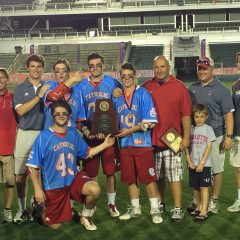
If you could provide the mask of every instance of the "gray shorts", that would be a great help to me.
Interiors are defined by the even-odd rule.
[[[219,136],[212,144],[211,156],[212,160],[212,168],[213,174],[217,174],[223,172],[224,170],[224,169],[225,151],[220,148],[222,147],[220,147],[223,140],[223,136]]]
[[[14,165],[14,160],[13,156],[1,156],[0,154],[0,182],[2,183],[6,183],[10,185],[15,185]]]
[[[234,137],[232,149],[230,151],[230,164],[234,167],[240,168],[240,137],[236,137],[235,139]]]
[[[17,135],[16,137],[16,141],[14,153],[15,161],[15,174],[26,174],[26,162],[27,160],[33,144],[40,131],[36,130],[26,130],[18,129]]]
[[[170,150],[159,151],[161,150],[155,150],[154,153],[154,157],[156,170],[157,176],[158,179],[162,179],[165,177],[167,178],[169,182],[174,182],[181,181],[183,177],[183,166],[181,156],[182,158],[182,153],[180,152],[176,154],[172,151]]]

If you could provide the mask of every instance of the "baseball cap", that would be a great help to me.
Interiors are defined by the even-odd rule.
[[[197,61],[197,68],[200,68],[207,69],[211,66],[214,67],[214,62],[211,58],[207,57],[203,57],[198,60]]]

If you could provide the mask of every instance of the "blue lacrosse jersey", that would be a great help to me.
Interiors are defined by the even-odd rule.
[[[43,130],[38,136],[35,141],[26,164],[26,166],[35,168],[40,169],[42,185],[44,190],[48,190],[62,188],[66,186],[70,186],[75,178],[78,171],[77,168],[77,158],[83,158],[87,156],[89,151],[89,147],[86,143],[74,128],[68,127],[66,136],[62,137],[58,136],[51,128]]]
[[[75,90],[77,89],[71,88],[69,93],[66,93],[63,98],[67,101],[71,108],[72,112],[71,118],[70,119],[68,123],[68,126],[75,127],[76,125],[76,121],[79,121],[86,120],[86,116],[84,107],[83,102],[82,93]],[[51,109],[50,107],[52,103],[47,101],[46,97],[49,92],[54,90],[58,85],[59,84],[55,81],[48,81],[44,84],[50,84],[51,86],[48,90],[44,97],[44,113],[45,117],[44,122],[44,129],[46,129],[53,125],[53,118],[51,114]]]
[[[95,85],[89,78],[85,78],[79,83],[72,88],[75,88],[77,92],[81,92],[83,97],[84,105],[86,113],[86,118],[91,121],[92,119],[93,112],[95,111],[95,104],[97,99],[111,99],[112,97],[112,93],[115,88],[122,88],[122,86],[120,82],[116,79],[110,76],[106,75],[104,75],[100,83],[99,83]]]
[[[157,123],[157,116],[156,112],[151,95],[149,93],[146,89],[136,85],[136,88],[133,94],[132,99],[130,106],[126,103],[125,97],[123,96],[117,98],[113,98],[114,107],[117,113],[119,125],[119,129],[127,128],[131,128],[136,125],[138,125],[141,121],[146,122]],[[121,149],[128,146],[141,147],[152,147],[151,138],[151,131],[150,129],[147,131],[141,131],[135,132],[130,135],[121,138],[120,143]]]

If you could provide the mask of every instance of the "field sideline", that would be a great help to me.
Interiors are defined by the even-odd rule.
[[[237,191],[235,185],[235,177],[234,170],[229,164],[229,154],[227,153],[225,161],[225,170],[223,178],[223,185],[220,200],[220,212],[215,215],[209,215],[209,219],[203,223],[194,222],[191,216],[186,213],[184,220],[178,223],[172,223],[170,218],[171,214],[170,211],[172,207],[172,200],[168,189],[166,202],[167,208],[167,212],[163,214],[163,223],[158,225],[152,224],[149,212],[149,205],[145,190],[142,186],[140,202],[142,206],[142,215],[138,218],[123,222],[117,219],[113,219],[108,216],[106,204],[105,183],[105,178],[101,173],[98,180],[102,190],[101,197],[97,205],[97,211],[93,220],[99,230],[92,232],[86,231],[84,228],[73,222],[67,223],[59,230],[52,230],[46,227],[43,227],[35,223],[24,223],[20,225],[8,224],[0,224],[0,235],[1,240],[38,240],[42,239],[49,240],[93,240],[97,239],[114,240],[136,239],[139,240],[151,239],[172,240],[177,239],[209,240],[207,239],[216,240],[227,239],[236,240],[240,239],[240,217],[239,213],[228,213],[225,209],[233,203],[237,195]],[[117,205],[120,212],[124,213],[129,202],[127,191],[127,186],[118,182]],[[183,159],[185,167],[183,186],[183,207],[185,210],[192,198],[191,190],[188,186],[188,174],[185,159]],[[17,213],[17,200],[15,199],[13,207],[13,213]],[[3,186],[1,183],[0,187],[1,197],[3,192]],[[3,196],[0,199],[0,206],[3,207]],[[29,197],[32,193],[32,187],[30,182],[29,186],[30,190]],[[232,83],[227,83],[229,89]],[[77,208],[81,209],[81,206],[76,205]]]

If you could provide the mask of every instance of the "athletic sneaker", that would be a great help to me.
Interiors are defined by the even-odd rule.
[[[4,208],[2,213],[3,219],[3,223],[9,223],[13,221],[11,209],[6,209]]]
[[[212,198],[209,203],[208,208],[208,212],[213,212],[211,213],[217,214],[218,212],[219,206],[218,199],[214,199]]]
[[[130,206],[127,210],[127,212],[119,217],[120,220],[130,220],[128,219],[139,217],[137,216],[141,215],[141,206],[137,207]]]
[[[154,224],[158,224],[162,223],[163,219],[162,220],[161,214],[159,208],[152,208],[150,212],[150,214],[152,217],[152,221]]]
[[[197,210],[197,204],[195,200],[192,200],[188,207],[187,208],[187,212],[191,214],[191,212],[195,212],[193,211]]]
[[[87,230],[92,231],[97,230],[97,227],[93,224],[92,219],[91,217],[87,217],[81,216],[81,220],[80,221],[81,223]]]
[[[227,211],[232,212],[239,212],[240,210],[240,199],[237,199],[232,206],[228,207],[227,210]]]
[[[173,212],[172,217],[171,216],[172,221],[176,222],[181,221],[184,217],[184,213],[182,209],[180,208],[175,208],[170,211]]]
[[[19,224],[20,224],[27,221],[28,219],[28,215],[29,215],[27,211],[28,210],[22,210],[24,211],[19,210],[15,216],[13,220],[14,223]]]
[[[158,203],[158,207],[161,214],[166,211],[166,206],[164,202],[160,202],[162,203]]]
[[[119,217],[120,215],[120,214],[115,205],[111,204],[109,204],[108,207],[108,211],[110,216],[113,217]]]

